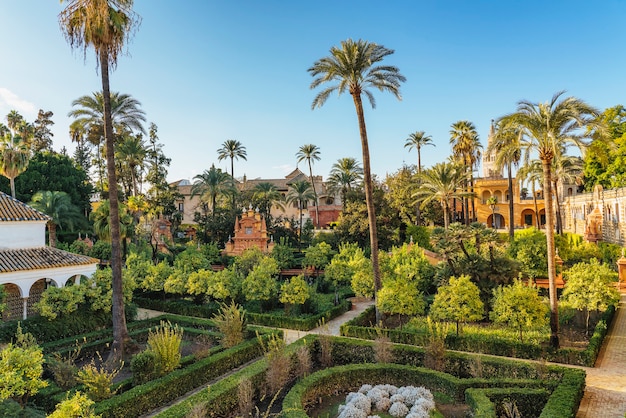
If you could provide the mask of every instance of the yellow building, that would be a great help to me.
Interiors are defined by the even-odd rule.
[[[482,159],[483,177],[475,180],[474,191],[476,195],[474,202],[477,221],[499,229],[504,229],[513,224],[515,228],[523,228],[533,226],[537,227],[537,219],[541,228],[545,223],[545,209],[542,190],[536,190],[536,201],[533,197],[531,187],[521,189],[520,182],[513,178],[513,190],[512,197],[514,205],[514,216],[510,220],[509,207],[509,200],[511,196],[508,185],[508,179],[502,175],[502,170],[496,170],[495,156],[491,154],[485,154]],[[492,121],[491,128],[489,132],[487,150],[494,136],[494,126]],[[495,197],[497,202],[494,206],[487,203],[491,197]]]

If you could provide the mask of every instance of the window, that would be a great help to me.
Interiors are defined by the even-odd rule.
[[[178,205],[178,211],[180,212],[184,212],[184,204],[183,202],[179,202]]]
[[[332,197],[327,197],[326,200],[326,205],[333,205],[334,203],[334,198]]]
[[[251,227],[245,227],[245,234],[247,235],[251,235],[253,231],[253,228]]]

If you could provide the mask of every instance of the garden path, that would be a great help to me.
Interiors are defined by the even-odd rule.
[[[587,375],[586,380],[586,388],[576,418],[624,418],[626,411],[626,293],[622,294],[614,320],[605,339],[594,368],[586,368]]]

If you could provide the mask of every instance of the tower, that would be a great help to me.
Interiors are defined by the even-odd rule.
[[[502,178],[502,170],[497,170],[496,165],[495,151],[490,153],[485,153],[482,160],[483,174],[483,178]],[[489,148],[495,136],[495,123],[492,118],[488,138],[487,149]]]

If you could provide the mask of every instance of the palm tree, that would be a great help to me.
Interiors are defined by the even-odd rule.
[[[548,254],[548,270],[550,305],[551,346],[557,349],[559,345],[558,328],[558,304],[555,281],[556,277],[554,231],[552,189],[553,159],[558,152],[565,149],[570,145],[575,145],[582,149],[586,146],[588,137],[592,134],[592,129],[583,130],[586,128],[598,128],[599,111],[581,100],[574,97],[561,98],[564,92],[558,92],[547,103],[534,103],[524,100],[519,102],[516,112],[508,115],[503,118],[506,122],[518,127],[523,131],[522,147],[527,153],[536,151],[542,164],[545,208],[546,216],[546,234]]]
[[[343,209],[345,210],[346,205],[347,193],[351,191],[363,178],[363,170],[359,163],[353,157],[345,157],[340,159],[332,166],[327,182],[330,191],[334,193],[341,192]]]
[[[141,184],[141,174],[144,164],[149,152],[149,149],[146,144],[141,135],[126,135],[117,145],[117,159],[126,165],[130,176],[132,196],[138,196],[138,183],[137,178],[139,174]],[[139,173],[136,171],[139,167]]]
[[[29,205],[48,216],[52,219],[48,222],[49,240],[50,247],[56,247],[57,241],[57,237],[56,233],[57,227],[61,228],[68,227],[71,231],[83,218],[80,209],[72,203],[70,196],[66,193],[61,191],[39,191],[33,195],[32,199],[29,203]]]
[[[318,197],[316,192],[312,170],[312,165],[313,161],[320,161],[320,148],[313,144],[307,144],[301,146],[296,154],[297,159],[298,163],[306,160],[308,164],[309,170],[311,187],[314,195],[314,202],[316,214],[316,226],[319,227],[319,222]]]
[[[436,164],[429,169],[423,171],[420,177],[420,186],[412,196],[423,203],[420,205],[425,206],[432,201],[438,201],[443,209],[444,217],[444,228],[447,229],[449,225],[450,205],[450,200],[469,197],[473,194],[466,192],[463,188],[469,178],[469,174],[463,167],[451,162],[445,162]]]
[[[404,147],[409,149],[409,151],[415,147],[417,153],[418,161],[417,169],[418,179],[421,174],[421,148],[428,145],[434,146],[431,135],[426,135],[424,131],[417,131],[410,134],[408,138],[405,141]],[[416,225],[420,225],[420,206],[418,201],[416,212]]]
[[[537,229],[541,229],[541,226],[538,208],[536,186],[537,183],[542,184],[543,180],[543,174],[541,160],[532,160],[526,162],[517,172],[517,176],[520,181],[520,188],[522,182],[527,181],[531,183],[531,190],[533,195],[533,199]]]
[[[133,0],[66,0],[67,7],[58,15],[61,29],[71,46],[83,50],[85,54],[90,47],[94,47],[97,63],[99,64],[102,84],[104,135],[106,147],[107,169],[109,184],[110,214],[110,223],[112,243],[111,265],[112,269],[112,295],[113,339],[109,361],[117,364],[125,353],[125,346],[130,340],[125,320],[122,281],[122,271],[120,219],[114,152],[114,137],[109,76],[109,67],[116,67],[118,55],[122,52],[125,42],[136,27],[138,20],[132,9]]]
[[[352,96],[357,115],[361,142],[364,174],[364,183],[370,235],[371,258],[373,270],[375,300],[381,287],[381,282],[378,255],[378,241],[376,225],[376,215],[374,205],[370,158],[368,139],[362,103],[362,95],[366,96],[373,108],[375,108],[375,99],[370,89],[374,88],[392,93],[396,98],[401,99],[400,90],[400,84],[406,80],[397,67],[379,64],[387,57],[395,52],[382,46],[362,40],[355,41],[350,39],[341,42],[340,47],[331,47],[330,56],[319,59],[307,71],[315,78],[309,87],[313,89],[328,83],[332,83],[316,95],[312,104],[312,108],[321,107],[333,92],[341,94],[347,91]],[[380,312],[376,308],[376,323],[380,321]]]
[[[225,141],[220,149],[218,149],[218,161],[221,161],[229,157],[231,164],[231,175],[234,180],[234,160],[240,158],[247,161],[247,152],[245,147],[237,140],[230,139]]]
[[[11,196],[16,199],[15,186],[14,181],[16,177],[27,169],[30,156],[30,149],[27,144],[28,139],[20,134],[14,128],[0,129],[4,133],[0,138],[0,174],[8,178],[10,182]]]
[[[212,164],[211,168],[198,175],[194,176],[194,182],[191,189],[191,197],[199,195],[201,200],[211,204],[211,209],[214,216],[218,197],[221,195],[230,195],[234,194],[235,190],[233,179],[229,174],[224,172],[213,164]]]
[[[495,209],[498,202],[497,197],[495,196],[491,196],[491,197],[487,199],[486,204],[491,208],[492,212],[492,225],[493,229],[496,229],[495,213]]]
[[[495,153],[495,164],[498,170],[502,170],[506,165],[507,173],[509,196],[509,237],[511,241],[514,239],[514,203],[513,186],[512,165],[518,166],[522,155],[521,142],[521,133],[518,128],[504,124],[499,120],[495,127],[492,125],[493,133],[492,140],[489,145],[486,152],[488,154]]]
[[[93,224],[93,228],[95,233],[99,239],[112,243],[112,229],[110,221],[110,200],[103,200],[97,208],[90,213],[89,217]],[[132,215],[129,212],[124,204],[120,204],[119,208],[120,218],[120,238],[123,242],[131,235],[134,222]]]
[[[556,227],[556,232],[559,234],[563,234],[563,230],[561,210],[561,205],[558,190],[560,185],[562,186],[567,183],[581,182],[584,164],[582,159],[578,157],[566,155],[562,153],[556,153],[553,162],[553,187],[555,199]]]
[[[450,143],[452,147],[453,154],[456,158],[465,168],[470,173],[466,187],[467,192],[473,192],[473,170],[480,159],[482,146],[480,143],[476,128],[471,121],[462,120],[452,124],[450,134]],[[463,201],[465,224],[469,225],[470,221],[469,212],[469,204],[466,198]],[[473,217],[475,217],[475,213],[474,200],[471,201]]]
[[[301,246],[302,236],[302,231],[303,209],[307,206],[307,202],[315,198],[315,194],[314,194],[312,189],[310,183],[303,180],[301,181],[297,181],[289,185],[289,190],[286,196],[287,203],[295,203],[298,205],[299,213],[299,246]]]
[[[284,210],[284,207],[282,203],[284,199],[283,195],[279,192],[277,188],[274,184],[267,182],[263,182],[255,185],[252,196],[255,203],[259,208],[259,210],[265,217],[267,226],[271,225],[271,208],[274,207]]]

